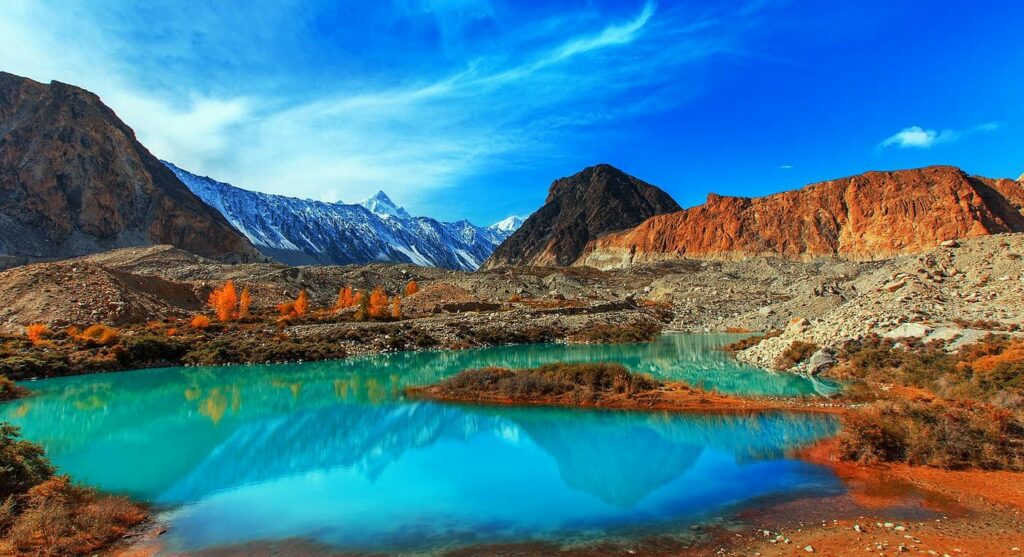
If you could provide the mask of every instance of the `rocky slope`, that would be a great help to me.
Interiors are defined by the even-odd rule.
[[[135,138],[134,132],[92,93],[57,81],[47,85],[0,71],[0,255],[16,258],[63,258],[125,246],[171,244],[202,255],[227,260],[259,259],[256,249],[219,214],[197,198]]]
[[[662,190],[628,175],[610,165],[602,164],[587,168],[573,176],[553,181],[544,205],[529,217],[518,230],[497,248],[482,267],[489,268],[513,265],[569,265],[578,259],[589,242],[604,233],[631,228],[650,217],[679,210],[678,204]]]
[[[411,265],[317,266],[292,267],[271,263],[223,264],[167,246],[122,249],[60,262],[38,263],[0,272],[0,332],[21,333],[28,323],[43,322],[56,328],[102,322],[119,325],[169,317],[188,318],[201,308],[211,288],[229,279],[252,290],[255,309],[269,310],[306,288],[315,308],[333,304],[340,286],[351,285],[364,290],[380,284],[389,292],[399,292],[410,279],[419,281],[421,292],[405,299],[401,307],[409,317],[439,319],[423,323],[425,327],[454,327],[471,322],[509,331],[570,323],[583,328],[601,323],[634,323],[642,317],[635,308],[670,311],[670,329],[697,332],[740,328],[755,331],[786,329],[783,334],[739,355],[747,361],[770,367],[778,355],[796,339],[827,347],[870,333],[972,339],[991,331],[1004,331],[1024,323],[1024,234],[1004,234],[964,240],[923,253],[874,262],[822,258],[807,262],[776,257],[758,257],[742,260],[674,261],[607,271],[583,267],[507,267],[470,273]]]
[[[649,219],[633,229],[595,239],[575,264],[607,268],[668,259],[691,258],[740,258],[763,255],[808,259],[819,256],[840,256],[850,259],[867,260],[925,251],[946,240],[1024,231],[1024,186],[1018,181],[971,176],[956,167],[937,166],[892,172],[869,172],[856,176],[809,185],[801,189],[753,199],[710,195],[704,205]]]
[[[1024,234],[1003,234],[948,243],[922,254],[895,258],[874,269],[850,277],[838,289],[845,292],[832,307],[823,311],[808,311],[792,307],[787,311],[772,311],[776,316],[789,319],[780,336],[763,340],[758,345],[739,354],[742,359],[766,367],[772,367],[778,355],[795,341],[810,342],[823,349],[834,349],[847,339],[873,334],[895,338],[910,338],[915,340],[951,342],[953,347],[976,340],[994,331],[1001,332],[1019,329],[1024,321],[1024,244]],[[781,325],[777,320],[770,325],[757,328],[765,329]],[[783,308],[767,304],[761,307],[774,310]],[[765,312],[759,307],[754,313]]]
[[[222,214],[264,254],[286,264],[360,264],[374,262],[404,263],[463,270],[475,270],[514,229],[514,223],[507,219],[491,227],[478,227],[467,221],[443,222],[427,217],[414,217],[381,192],[360,204],[333,203],[268,194],[246,190],[191,173],[165,161],[168,168],[199,197]]]

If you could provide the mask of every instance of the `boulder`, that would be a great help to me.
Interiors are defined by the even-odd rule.
[[[903,338],[920,339],[924,338],[932,332],[932,328],[919,323],[905,323],[884,334],[883,337],[891,339],[899,339]]]
[[[832,368],[837,362],[835,355],[830,349],[822,348],[813,353],[808,361],[807,368],[807,373],[812,376],[818,375]]]
[[[805,318],[795,317],[788,323],[784,333],[786,335],[796,335],[804,332],[810,328],[810,322]]]

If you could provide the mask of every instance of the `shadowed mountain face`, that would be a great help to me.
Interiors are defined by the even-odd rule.
[[[60,258],[81,255],[120,247],[170,244],[200,255],[226,260],[253,260],[260,257],[256,249],[219,214],[196,197],[136,139],[133,131],[93,93],[57,81],[47,85],[0,71],[0,255],[34,258]]]
[[[581,255],[588,242],[605,233],[632,228],[652,216],[681,210],[678,204],[667,194],[658,188],[632,177],[609,165],[603,164],[587,168],[573,176],[557,180],[552,183],[545,204],[528,218],[516,232],[501,244],[484,264],[484,269],[512,265],[570,265]]]
[[[926,251],[943,241],[1009,232],[1024,232],[1024,186],[1018,181],[971,176],[956,167],[936,166],[891,172],[872,172],[810,185],[803,188],[759,198],[727,197],[711,194],[703,205],[649,219],[633,229],[607,235],[594,241],[576,263],[604,268],[668,259],[712,257],[734,259],[762,255],[796,258],[839,256],[854,259],[880,259],[896,255]]]

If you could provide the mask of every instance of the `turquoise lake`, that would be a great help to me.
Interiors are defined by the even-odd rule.
[[[0,406],[0,418],[22,426],[25,437],[43,445],[59,469],[92,486],[151,502],[170,527],[164,537],[170,549],[184,551],[250,542],[299,538],[344,550],[416,553],[474,543],[535,540],[572,540],[640,532],[682,532],[693,524],[730,514],[763,498],[828,496],[844,491],[829,469],[785,457],[789,450],[835,434],[839,426],[835,417],[778,413],[709,415],[454,405],[404,400],[402,387],[429,383],[464,369],[492,365],[523,368],[554,361],[613,361],[660,378],[679,379],[728,393],[809,396],[832,394],[836,385],[793,375],[771,373],[737,363],[716,348],[738,338],[734,335],[666,335],[651,343],[607,346],[534,345],[461,351],[406,353],[302,364],[159,369],[28,382],[34,397]]]

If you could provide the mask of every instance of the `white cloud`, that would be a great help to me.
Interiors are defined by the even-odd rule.
[[[963,131],[956,131],[949,129],[938,131],[931,129],[925,129],[919,126],[907,127],[878,144],[880,148],[895,146],[901,148],[915,148],[926,149],[940,144],[952,142],[961,139],[964,135],[986,131],[993,131],[1000,128],[1003,124],[995,122],[988,122]]]
[[[937,144],[956,140],[957,134],[951,130],[946,129],[939,132],[929,129],[926,130],[919,126],[912,126],[906,128],[884,140],[880,145],[882,147],[897,146],[901,148],[929,148]]]
[[[434,189],[471,183],[475,174],[505,166],[528,165],[538,157],[559,157],[559,145],[580,145],[565,138],[570,131],[634,114],[656,112],[689,99],[696,85],[682,69],[733,49],[735,37],[726,19],[701,18],[679,12],[658,13],[653,1],[616,21],[598,21],[596,12],[574,19],[571,13],[550,16],[560,24],[530,24],[528,42],[513,32],[509,41],[447,66],[451,71],[438,74],[444,65],[425,67],[422,76],[378,76],[360,81],[360,75],[323,78],[332,86],[313,89],[299,83],[260,87],[269,77],[257,75],[251,90],[202,88],[210,79],[182,66],[180,58],[213,40],[216,55],[230,56],[230,69],[244,68],[257,53],[241,52],[231,37],[219,38],[224,26],[201,10],[187,27],[196,34],[169,38],[163,32],[152,49],[134,33],[125,38],[104,26],[138,24],[116,20],[116,9],[92,13],[97,4],[70,4],[12,0],[0,22],[0,69],[44,81],[59,79],[97,92],[135,131],[152,153],[188,169],[250,189],[327,200],[360,200],[383,188],[402,202],[413,205]],[[469,19],[491,12],[488,2],[471,0],[410,0],[410,9]],[[289,36],[302,30],[281,31]]]
[[[794,166],[789,164],[782,164],[784,165],[780,165],[779,168],[785,170],[789,170],[794,168]]]
[[[171,159],[185,167],[200,172],[215,171],[214,160],[226,155],[231,145],[231,129],[251,115],[253,102],[246,98],[212,98],[193,92],[177,103],[129,84],[116,58],[116,52],[97,28],[88,25],[76,26],[74,34],[64,34],[60,23],[84,19],[71,5],[67,7],[68,13],[52,10],[42,3],[13,1],[5,6],[6,16],[0,19],[0,70],[46,82],[57,80],[83,87],[95,93],[134,129],[140,141],[159,157]]]

